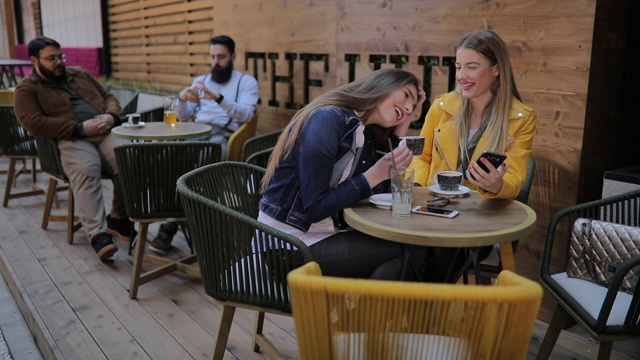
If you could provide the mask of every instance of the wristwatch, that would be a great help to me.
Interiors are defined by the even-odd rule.
[[[218,98],[214,101],[219,104],[223,101],[224,97],[222,94],[219,94]]]

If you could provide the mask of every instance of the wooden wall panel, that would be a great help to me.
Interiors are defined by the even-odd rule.
[[[113,79],[142,83],[151,83],[163,86],[169,90],[175,91],[190,83],[192,77],[206,70],[207,59],[206,54],[206,44],[212,33],[213,6],[211,1],[187,1],[165,0],[143,1],[110,1],[108,7],[111,49],[112,75]]]
[[[577,201],[584,131],[590,76],[596,6],[596,0],[575,0],[570,2],[554,0],[458,0],[436,1],[412,0],[399,1],[377,0],[315,0],[295,1],[253,0],[218,1],[155,0],[137,1],[109,1],[109,19],[111,31],[113,78],[157,83],[174,92],[187,85],[195,75],[209,72],[207,40],[211,36],[225,33],[234,38],[237,44],[236,68],[253,74],[259,81],[261,99],[259,133],[283,127],[297,109],[305,103],[305,96],[311,98],[348,81],[350,76],[361,77],[378,67],[393,67],[391,56],[404,56],[406,60],[401,66],[422,78],[426,67],[419,62],[425,57],[433,57],[438,64],[425,71],[432,78],[427,90],[431,98],[448,90],[449,69],[443,62],[454,55],[453,46],[460,36],[471,30],[486,28],[497,31],[508,44],[517,84],[524,102],[532,106],[539,116],[538,133],[535,139],[533,153],[538,165],[529,203],[539,215],[536,233],[521,241],[516,256],[518,272],[534,279],[538,278],[541,254],[547,223],[554,212]],[[308,78],[317,81],[305,90],[305,63],[302,57],[313,58],[308,64]],[[369,60],[377,57],[382,61],[377,66]],[[346,59],[356,57],[359,61],[350,65]],[[541,317],[548,320],[548,305]]]

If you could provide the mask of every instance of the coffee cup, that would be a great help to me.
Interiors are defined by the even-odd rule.
[[[459,187],[462,181],[463,174],[459,172],[455,171],[441,171],[436,174],[436,177],[439,189],[443,191],[455,191],[459,190]]]
[[[406,145],[408,149],[412,151],[413,155],[417,156],[422,154],[424,148],[425,142],[425,138],[422,136],[403,136],[405,137],[400,137],[401,140],[404,140]]]
[[[131,114],[127,115],[128,119],[128,123],[131,125],[139,125],[141,118],[141,114]]]

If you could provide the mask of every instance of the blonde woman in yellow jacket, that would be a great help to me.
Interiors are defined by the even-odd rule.
[[[433,175],[440,171],[449,170],[458,170],[458,161],[460,150],[460,140],[454,124],[454,116],[459,111],[462,99],[460,93],[453,92],[436,97],[427,115],[421,134],[425,139],[425,147],[422,155],[414,159],[410,166],[415,169],[415,181],[424,186],[430,186],[434,184]],[[475,185],[466,176],[464,185],[478,191],[483,197],[492,198],[516,198],[524,181],[530,156],[533,136],[536,132],[536,116],[532,109],[514,98],[509,115],[505,143],[506,151],[493,150],[507,155],[505,162],[507,170],[502,177],[502,185],[496,193],[489,192]],[[476,159],[486,150],[490,150],[489,141],[489,135],[485,131],[484,135],[480,138],[474,152],[470,156],[471,164],[475,165]],[[492,164],[487,164],[488,169]]]
[[[433,175],[442,170],[457,170],[464,174],[464,184],[487,198],[509,199],[517,196],[525,179],[527,167],[531,154],[532,141],[536,131],[536,116],[532,108],[522,103],[515,83],[506,45],[497,34],[489,30],[479,30],[464,35],[456,44],[456,91],[439,96],[433,102],[426,116],[421,135],[425,137],[425,146],[422,154],[414,159],[410,166],[415,169],[415,182],[425,186],[434,185]],[[465,260],[455,248],[430,248],[422,269],[424,280],[435,282],[448,282],[456,279],[446,278],[447,273],[456,274]],[[506,161],[496,169],[488,160],[481,158],[489,172],[482,170],[475,162],[485,150],[506,154]],[[492,247],[488,247],[479,254],[481,260],[490,253]]]
[[[456,170],[464,173],[465,185],[477,191],[483,196],[489,198],[516,198],[524,181],[531,152],[532,141],[536,131],[536,115],[532,108],[522,103],[516,87],[506,46],[497,34],[488,30],[479,30],[467,34],[461,38],[456,46],[456,91],[437,97],[433,102],[425,120],[421,135],[425,137],[424,153],[414,159],[411,165],[415,170],[415,181],[422,185],[429,186],[434,184],[433,175],[442,170]],[[504,153],[507,157],[503,165],[497,169],[486,160],[485,165],[491,171],[485,172],[475,162],[484,151]]]

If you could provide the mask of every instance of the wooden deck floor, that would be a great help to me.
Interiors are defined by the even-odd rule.
[[[129,300],[128,293],[132,258],[126,253],[128,244],[119,243],[120,250],[112,262],[100,263],[81,229],[75,236],[72,246],[65,241],[66,227],[61,223],[51,223],[47,231],[40,228],[44,199],[42,195],[11,200],[7,208],[0,208],[0,269],[20,307],[45,358],[54,359],[210,359],[221,308],[206,295],[199,280],[185,275],[172,274],[141,286],[137,300]],[[225,357],[231,359],[263,359],[267,356],[251,351],[251,333],[253,326],[254,311],[237,310]],[[288,358],[297,359],[297,348],[293,318],[268,314],[264,332]],[[551,359],[595,359],[597,354],[597,345],[578,335],[563,331]],[[534,359],[546,328],[546,324],[537,322],[528,357]],[[173,240],[177,250],[171,257],[188,250],[182,238]],[[28,175],[18,179],[18,188],[28,187]],[[66,208],[67,193],[61,193],[61,212]],[[613,353],[612,359],[628,359],[624,354]],[[6,175],[0,175],[0,187],[4,190]],[[0,157],[0,169],[5,169],[8,162]],[[150,237],[154,235],[158,225],[152,227]],[[39,177],[43,184],[46,180],[44,175]]]

